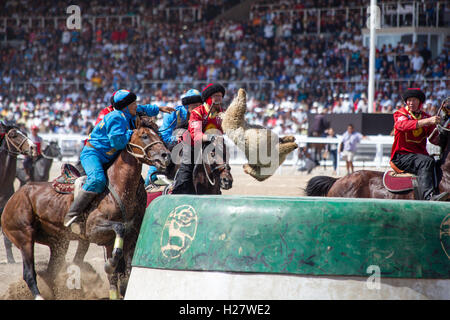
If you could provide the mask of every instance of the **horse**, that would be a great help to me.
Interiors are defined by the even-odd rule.
[[[223,136],[217,136],[213,142],[203,148],[202,155],[202,161],[194,166],[193,175],[193,184],[197,195],[214,194],[216,195],[221,194],[221,189],[228,190],[232,187],[233,179],[231,172],[231,168],[227,161],[228,157],[228,153]]]
[[[142,164],[153,165],[163,172],[170,162],[170,154],[157,133],[158,129],[155,123],[147,118],[136,117],[136,127],[126,148],[121,151],[106,172],[108,179],[109,187],[90,204],[83,215],[82,234],[76,235],[63,225],[64,218],[73,200],[73,194],[62,194],[55,191],[50,182],[30,182],[20,188],[7,202],[1,219],[5,233],[21,252],[23,260],[23,277],[35,299],[43,299],[37,286],[34,259],[34,243],[40,243],[50,247],[50,257],[45,275],[50,280],[54,280],[64,262],[70,240],[83,240],[105,247],[107,259],[105,267],[110,286],[110,299],[118,299],[123,292],[131,270],[131,262],[146,206],[146,192],[141,174]],[[120,294],[118,288],[119,275],[121,279]]]
[[[5,204],[14,192],[14,185],[16,166],[17,155],[21,154],[26,155],[33,156],[33,157],[37,155],[37,147],[25,134],[18,130],[18,128],[12,125],[7,125],[0,121],[0,179],[1,183],[0,192],[0,216],[2,214]],[[12,247],[11,243],[7,237],[4,237],[4,243],[6,251],[7,261],[9,263],[15,263],[12,251]]]
[[[33,174],[32,181],[48,181],[49,177],[49,173],[54,159],[62,160],[62,156],[60,148],[56,141],[51,141],[45,148],[42,153],[33,163]],[[22,186],[27,182],[27,178],[22,164],[17,167],[16,177],[20,182],[20,186]]]
[[[345,197],[352,198],[370,198],[393,199],[415,200],[414,191],[395,193],[390,192],[384,187],[383,180],[383,172],[367,170],[360,170],[341,178],[335,178],[327,176],[316,176],[309,180],[305,191],[307,196]],[[450,192],[450,140],[448,131],[441,131],[440,136],[441,144],[440,169],[442,173],[442,178],[438,187],[440,192]]]
[[[221,194],[221,189],[228,190],[232,187],[233,179],[231,172],[231,167],[227,164],[228,152],[223,136],[217,136],[214,142],[203,147],[202,154],[204,155],[204,159],[193,168],[193,184],[197,195],[208,194]],[[165,195],[170,194],[175,182],[180,163],[171,162],[166,172],[166,177],[171,183],[165,186],[164,190],[161,193]],[[172,148],[172,160],[179,158],[181,159],[182,150],[178,148]],[[147,192],[159,187],[158,185],[151,183],[147,188]],[[178,125],[176,129],[185,127],[179,126]]]

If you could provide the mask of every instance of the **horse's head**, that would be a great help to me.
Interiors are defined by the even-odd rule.
[[[57,142],[55,141],[51,141],[45,148],[43,152],[44,157],[50,158],[53,159],[58,158],[59,161],[63,160],[62,159],[62,155],[61,150]]]
[[[233,178],[231,174],[231,169],[227,161],[228,158],[226,145],[223,136],[217,136],[213,142],[208,146],[204,150],[204,164],[210,167],[210,172],[215,173],[216,171],[219,177],[220,185],[220,189],[226,190],[231,189],[233,182]]]
[[[165,146],[161,138],[158,134],[158,128],[155,122],[154,122],[148,117],[137,117],[136,125],[136,129],[133,134],[127,147],[129,153],[133,155],[139,161],[148,165],[155,166],[159,172],[165,172],[170,163],[170,151]]]
[[[37,156],[37,146],[23,133],[16,127],[11,125],[6,125],[0,122],[0,142],[6,141],[6,146],[9,153],[16,154],[22,154],[34,157]]]

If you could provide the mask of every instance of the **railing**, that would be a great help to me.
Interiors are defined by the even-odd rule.
[[[120,82],[119,87],[125,88],[137,92],[145,92],[158,90],[169,91],[177,90],[181,91],[192,88],[196,88],[199,90],[212,81],[221,83],[229,89],[235,89],[244,88],[247,90],[261,91],[259,90],[274,90],[276,85],[274,81],[266,80],[238,80],[234,81],[222,80],[204,80],[181,81],[173,80],[149,80],[130,82]],[[32,81],[11,81],[9,84],[10,91],[16,90],[22,87],[25,88],[29,86],[44,89],[46,87],[51,91],[55,90],[57,87],[66,88],[72,87],[77,90],[78,90],[89,81],[44,81],[34,80]],[[45,92],[45,94],[51,94],[51,92]]]
[[[389,167],[390,151],[393,141],[393,136],[369,136],[361,141],[355,154],[354,167],[360,167],[385,168]],[[48,134],[40,134],[44,141],[57,141],[61,149],[63,157],[63,161],[70,161],[74,162],[78,160],[78,156],[84,144],[84,140],[88,137],[86,135],[74,134]],[[296,141],[300,146],[305,146],[309,143],[334,144],[339,145],[343,137],[339,134],[336,138],[326,138],[308,137],[304,135],[295,135]],[[240,165],[248,163],[244,153],[225,136],[225,140],[230,154],[230,164],[235,165]],[[282,167],[298,165],[299,161],[298,156],[298,151],[296,150],[289,154]],[[428,143],[427,147],[429,154],[439,154],[440,148],[436,146]],[[321,165],[332,166],[332,160],[322,160]],[[338,155],[338,174],[341,166],[346,166],[340,160]],[[358,159],[358,157],[363,154],[367,159]],[[283,168],[278,169],[283,171]]]
[[[150,90],[170,90],[177,89],[181,91],[190,88],[201,88],[211,81],[205,80],[182,81],[172,80],[143,80],[145,81],[125,82],[121,82],[118,86],[128,88],[131,90],[143,92]],[[67,88],[72,87],[78,90],[89,81],[44,81],[35,80],[31,81],[12,81],[8,84],[11,91],[22,87],[32,86],[36,88],[42,87],[53,87],[53,91],[57,87]],[[277,86],[274,81],[268,80],[240,80],[232,81],[220,80],[213,80],[220,83],[231,89],[245,88],[247,90],[261,90],[265,89],[276,90]],[[414,83],[418,83],[422,85],[427,85],[438,82],[440,83],[450,81],[450,78],[427,78],[419,79],[413,78],[393,79],[388,78],[384,79],[379,79],[375,80],[375,87],[379,88],[386,83],[404,83],[409,86]],[[320,84],[331,84],[332,87],[336,85],[347,84],[367,84],[368,80],[349,80],[327,79],[316,81]],[[301,88],[305,87],[306,82],[303,81],[300,86]]]
[[[0,17],[0,30],[5,31],[7,26],[21,26],[27,28],[34,28],[38,27],[43,29],[51,27],[56,28],[61,25],[66,25],[66,22],[69,15],[64,16],[27,16],[5,17]],[[193,22],[201,20],[203,12],[202,7],[185,7],[153,8],[145,13],[145,18],[162,17],[167,21],[178,22]],[[141,21],[144,17],[140,15],[116,15],[88,14],[81,12],[81,21],[88,21],[95,29],[99,22],[109,25],[112,23],[117,23],[121,26],[124,22],[128,22],[131,26],[136,27],[141,25]]]
[[[422,86],[427,86],[433,83],[438,83],[450,81],[450,78],[428,78],[418,79],[412,78],[404,79],[393,79],[388,78],[384,79],[375,79],[375,88],[377,89],[381,88],[385,83],[389,83],[392,85],[395,83],[405,83],[409,88],[413,83],[419,84]],[[334,85],[344,84],[363,84],[367,87],[368,80],[344,80],[328,79],[326,80],[322,80],[318,81],[322,84],[325,83],[329,83],[333,89]],[[304,88],[304,82],[303,85]]]
[[[0,17],[1,25],[5,30],[7,26],[21,26],[27,28],[40,28],[44,29],[47,28],[52,27],[56,28],[61,25],[66,25],[66,23],[68,16],[58,16],[54,17],[50,16],[30,16],[28,17]],[[95,29],[95,27],[99,21],[103,21],[108,24],[113,23],[117,23],[121,24],[126,21],[130,22],[132,26],[137,27],[140,23],[140,15],[99,15],[93,16],[85,14],[86,15],[81,14],[81,21],[89,21],[92,25]]]
[[[449,26],[449,21],[444,18],[449,5],[446,1],[439,1],[435,3],[418,1],[406,1],[404,2],[382,2],[377,4],[380,9],[380,25],[382,28],[391,27],[444,27]],[[257,3],[252,6],[250,14],[250,20],[252,20],[258,11],[263,12],[267,11],[274,16],[284,15],[292,18],[296,18],[300,17],[303,21],[307,21],[314,24],[310,25],[308,31],[306,27],[303,33],[321,33],[321,19],[329,19],[330,17],[343,16],[346,21],[353,20],[357,17],[360,19],[357,22],[360,27],[366,27],[367,16],[368,12],[368,6],[362,6],[339,8],[316,8],[288,9],[282,4],[273,3],[265,4]]]

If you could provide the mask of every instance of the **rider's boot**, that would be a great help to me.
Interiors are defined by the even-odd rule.
[[[72,232],[77,234],[81,234],[81,227],[78,220],[79,217],[91,202],[98,194],[94,192],[88,191],[81,189],[79,194],[74,200],[68,212],[65,217],[64,222],[64,227],[71,227]]]

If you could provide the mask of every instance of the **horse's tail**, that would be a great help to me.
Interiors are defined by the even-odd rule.
[[[306,188],[306,195],[309,196],[326,196],[333,185],[338,179],[339,178],[335,178],[328,176],[315,176],[308,181]]]

